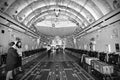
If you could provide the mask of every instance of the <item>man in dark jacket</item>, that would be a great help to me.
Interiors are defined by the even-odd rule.
[[[10,48],[8,50],[6,62],[6,67],[7,73],[6,80],[13,79],[12,71],[16,68],[17,68],[18,60],[19,55],[18,55],[15,44],[16,43],[12,42],[9,44]]]

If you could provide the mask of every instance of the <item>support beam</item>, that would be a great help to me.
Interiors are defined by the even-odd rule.
[[[6,22],[11,23],[17,27],[18,27],[28,32],[36,37],[39,37],[39,35],[38,35],[34,32],[25,26],[16,21],[6,14],[1,12],[0,10],[0,16],[1,20],[3,20]],[[2,23],[5,25],[7,25],[7,23]],[[3,21],[1,21],[1,22],[2,22]]]
[[[80,37],[84,34],[87,33],[89,31],[89,32],[90,34],[91,30],[90,32],[89,30],[93,29],[94,28],[99,26],[99,28],[101,28],[106,25],[110,25],[111,23],[117,21],[115,20],[119,20],[120,12],[120,8],[116,10],[108,14],[107,14],[92,24],[87,27],[81,31],[76,35],[75,34],[75,38],[79,38]],[[96,30],[98,29],[97,27]]]

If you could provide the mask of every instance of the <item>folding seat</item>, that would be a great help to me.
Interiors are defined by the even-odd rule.
[[[101,52],[99,55],[99,59],[104,62],[106,62],[106,59],[107,53]]]

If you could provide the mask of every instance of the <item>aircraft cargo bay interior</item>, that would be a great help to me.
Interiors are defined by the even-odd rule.
[[[120,0],[0,0],[0,80],[120,80]]]

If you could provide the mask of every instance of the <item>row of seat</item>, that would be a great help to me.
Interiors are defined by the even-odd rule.
[[[5,54],[1,54],[0,57],[0,66],[3,66],[1,65],[6,64],[7,53],[3,53]]]
[[[93,74],[97,77],[99,77],[99,79],[97,80],[118,80],[119,76],[118,78],[119,73],[118,75],[116,71],[120,68],[114,67],[120,65],[118,64],[119,60],[119,55],[114,53],[109,53],[107,56],[107,53],[101,52],[92,51],[82,50],[70,48],[66,48],[67,51],[68,49],[69,54],[70,54],[74,55],[72,56],[77,55],[76,57],[79,57],[81,61],[80,61],[79,65],[83,67],[88,73],[92,73]],[[83,54],[81,55],[77,56],[79,55],[77,54]],[[118,68],[117,69],[117,70],[114,69]]]
[[[26,51],[23,52],[23,57],[27,57],[34,54],[45,51],[47,49],[45,48],[42,48],[38,49]]]
[[[45,48],[40,48],[42,49],[38,49],[26,51],[22,52],[24,58],[35,54],[41,52],[45,51],[47,49]],[[6,64],[7,53],[0,55],[0,66],[3,66],[1,65]]]
[[[78,49],[68,48],[65,49],[75,53],[74,55],[76,55],[79,57],[80,57],[82,56],[78,56],[78,54],[85,54],[89,56],[90,57],[100,58],[99,59],[99,60],[105,62],[109,64],[112,64],[117,65],[119,62],[119,56],[120,58],[119,54],[111,53],[100,52],[94,51],[90,51]]]
[[[79,65],[85,69],[88,73],[91,73],[95,76],[100,78],[96,80],[117,80],[119,79],[119,75],[118,72],[120,68],[118,67],[119,63],[119,55],[114,53],[108,53],[110,54],[103,52],[90,51],[77,49],[70,48],[66,48],[67,52],[72,55],[78,57],[79,57],[80,60]],[[83,55],[78,55],[78,54],[82,54]]]

